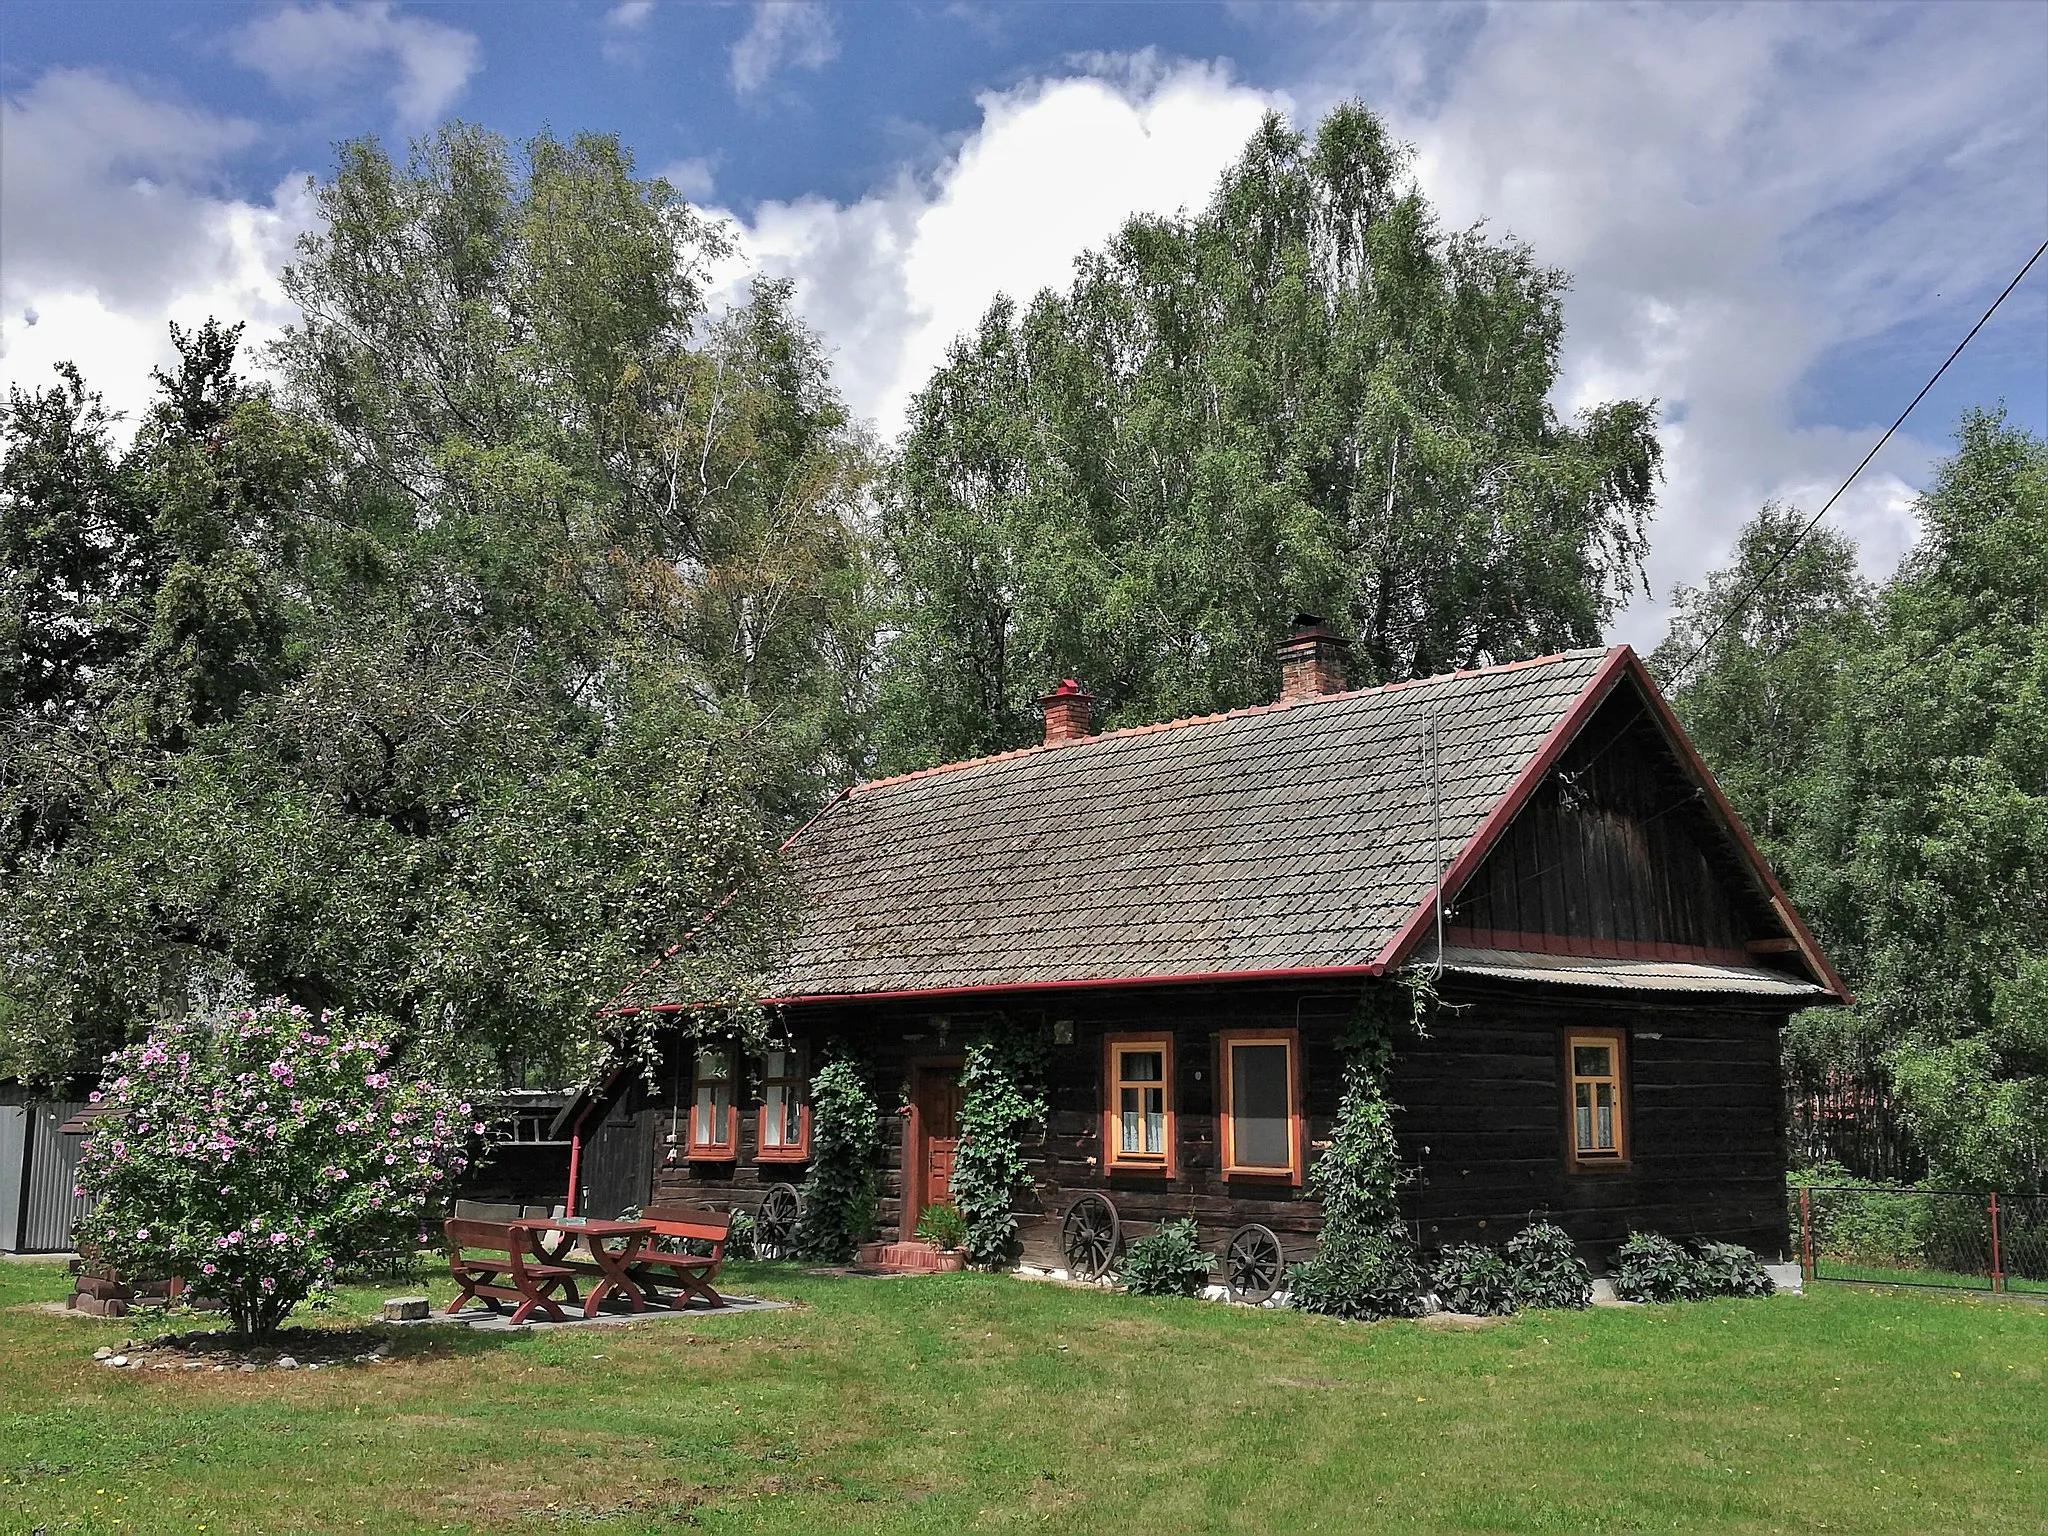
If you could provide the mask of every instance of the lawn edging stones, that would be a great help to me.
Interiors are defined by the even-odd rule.
[[[363,1330],[292,1328],[267,1341],[244,1342],[221,1330],[158,1334],[150,1339],[130,1338],[118,1347],[106,1346],[94,1350],[92,1358],[103,1367],[132,1370],[236,1372],[319,1370],[345,1365],[374,1365],[387,1362],[392,1345],[384,1335]]]

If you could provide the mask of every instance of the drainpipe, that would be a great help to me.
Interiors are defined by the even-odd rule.
[[[584,1125],[591,1112],[607,1099],[619,1076],[616,1069],[588,1099],[572,1125],[571,1146],[569,1170],[569,1185],[564,1206],[564,1215],[576,1215],[580,1183],[580,1165]]]

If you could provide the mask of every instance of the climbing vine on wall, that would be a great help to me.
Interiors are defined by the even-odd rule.
[[[860,1244],[872,1236],[877,1225],[878,1155],[881,1139],[878,1103],[854,1062],[841,1058],[817,1071],[811,1082],[811,1168],[803,1189],[804,1208],[796,1239],[798,1257],[815,1263],[845,1263],[853,1258]]]
[[[1421,1310],[1424,1278],[1399,1217],[1397,1195],[1406,1175],[1400,1163],[1386,1089],[1396,1029],[1404,1023],[1419,1028],[1424,1008],[1432,1001],[1411,985],[1383,984],[1367,988],[1343,1039],[1344,1088],[1330,1144],[1308,1175],[1309,1192],[1322,1202],[1324,1222],[1315,1259],[1291,1267],[1287,1283],[1296,1307],[1354,1318],[1413,1315]]]
[[[988,1036],[967,1046],[961,1080],[960,1136],[950,1188],[954,1204],[968,1225],[968,1258],[978,1266],[995,1267],[1013,1262],[1017,1254],[1014,1192],[1029,1174],[1023,1150],[1029,1129],[1043,1122],[1048,1109],[1043,1085],[1048,1045],[1042,1023],[1004,1020]]]

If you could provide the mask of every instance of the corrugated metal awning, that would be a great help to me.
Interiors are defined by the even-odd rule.
[[[1736,994],[1802,999],[1828,996],[1826,989],[1803,979],[1758,967],[1659,960],[1634,960],[1451,946],[1445,948],[1442,961],[1447,970],[1502,979],[1645,991]]]

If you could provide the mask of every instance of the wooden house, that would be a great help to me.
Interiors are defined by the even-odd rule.
[[[855,1044],[903,1095],[885,1169],[884,1232],[907,1234],[923,1206],[944,1199],[956,1139],[961,1045],[998,1018],[1041,1022],[1051,1043],[1050,1116],[1019,1197],[1025,1262],[1060,1269],[1068,1213],[1108,1203],[1125,1230],[1185,1213],[1216,1247],[1247,1225],[1270,1230],[1293,1259],[1312,1249],[1320,1214],[1303,1183],[1338,1109],[1342,1032],[1365,992],[1427,967],[1441,1001],[1424,1035],[1400,1037],[1391,1077],[1410,1219],[1423,1244],[1506,1237],[1535,1215],[1561,1222],[1598,1266],[1631,1228],[1734,1241],[1776,1258],[1786,1242],[1785,1136],[1778,1035],[1790,1011],[1846,994],[1633,651],[1591,649],[1368,690],[1346,690],[1342,642],[1309,620],[1282,646],[1283,691],[1274,705],[1102,734],[1089,732],[1089,699],[1070,682],[1046,699],[1042,746],[862,784],[840,797],[792,846],[804,893],[800,934],[769,984],[787,1038],[773,1054],[748,1059],[719,1042],[678,1044],[664,1088],[632,1087],[584,1105],[578,1133],[585,1197],[593,1211],[654,1197],[750,1207],[800,1181],[807,1153],[806,1073],[834,1037]],[[657,965],[618,1001],[620,1010],[672,1009]]]

